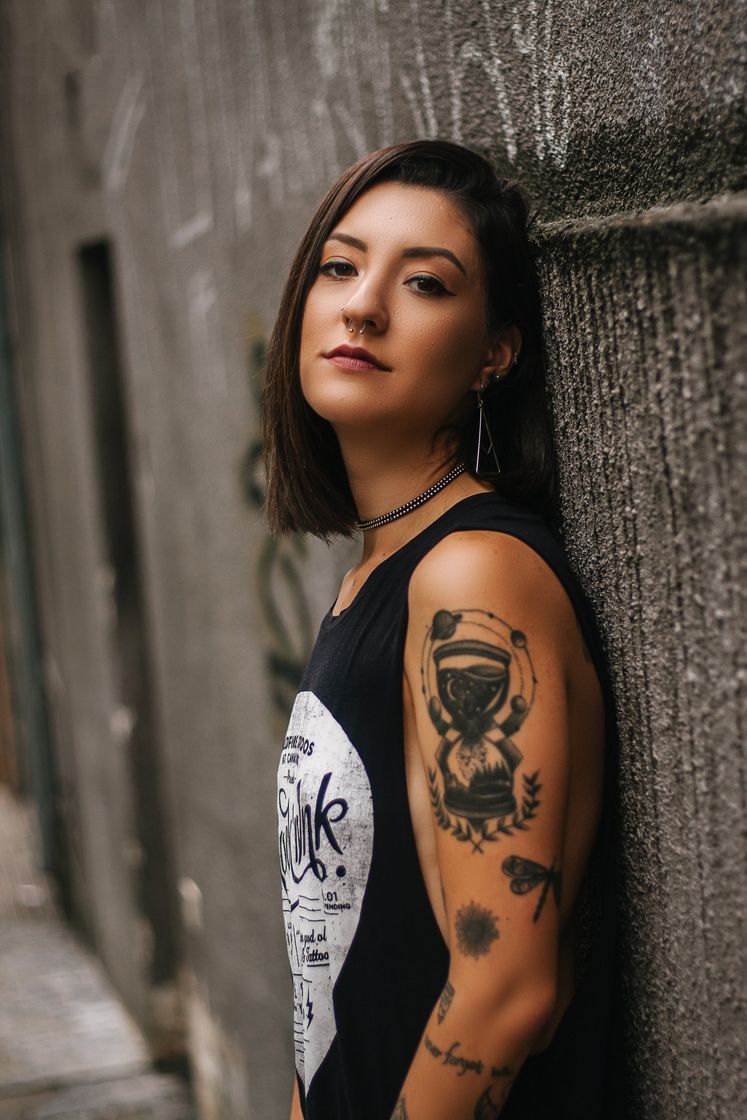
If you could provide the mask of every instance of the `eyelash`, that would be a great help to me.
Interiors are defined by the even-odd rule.
[[[448,294],[444,285],[437,278],[427,274],[418,274],[417,276],[411,277],[408,283],[412,280],[426,280],[439,286],[436,291],[428,292],[417,289],[413,289],[420,295],[428,297],[437,297],[444,294]],[[329,260],[320,266],[319,272],[331,277],[329,278],[336,281],[344,279],[346,277],[334,276],[330,270],[330,266],[339,267],[353,267],[349,262],[338,260]]]

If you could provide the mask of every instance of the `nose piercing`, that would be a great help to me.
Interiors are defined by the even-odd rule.
[[[348,331],[351,333],[353,333],[352,319],[348,318],[348,324],[349,322]],[[360,328],[359,333],[364,333],[366,320],[364,320],[363,326]],[[341,308],[341,310],[344,314],[344,304]]]

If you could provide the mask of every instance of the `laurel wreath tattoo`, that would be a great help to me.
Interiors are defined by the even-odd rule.
[[[524,791],[520,811],[513,814],[509,824],[505,819],[498,820],[494,829],[489,829],[487,821],[462,823],[460,818],[453,819],[446,810],[438,787],[436,771],[428,767],[428,780],[431,802],[438,825],[445,830],[451,830],[452,835],[462,842],[471,841],[474,849],[482,851],[481,845],[483,840],[497,840],[501,834],[511,836],[515,830],[526,830],[526,822],[536,817],[536,811],[541,803],[537,795],[542,786],[538,780],[539,770],[530,775],[523,775]]]

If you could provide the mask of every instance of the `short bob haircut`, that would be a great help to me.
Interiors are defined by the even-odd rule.
[[[471,475],[487,480],[505,500],[526,506],[555,521],[556,463],[545,386],[538,282],[529,236],[529,203],[518,184],[500,178],[490,160],[471,148],[443,139],[422,139],[386,147],[364,156],[341,174],[322,200],[298,246],[282,296],[266,354],[261,409],[261,429],[266,477],[265,517],[274,536],[306,531],[324,540],[354,535],[358,516],[336,433],[330,422],[316,414],[302,395],[299,368],[301,328],[306,296],[317,275],[324,243],[343,215],[370,186],[387,180],[445,191],[463,211],[482,250],[486,281],[486,323],[489,333],[515,323],[523,335],[520,358],[507,374],[485,389],[482,399],[500,463],[500,473],[474,472],[478,413],[476,392],[470,390],[456,422],[434,432],[434,445],[441,438],[444,470],[463,459]]]

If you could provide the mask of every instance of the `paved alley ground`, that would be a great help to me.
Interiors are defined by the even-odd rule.
[[[35,817],[31,808],[0,784],[0,1120],[196,1120],[187,1087],[179,1076],[153,1072],[141,1034],[113,991],[100,965],[58,915],[47,878],[36,863]]]

